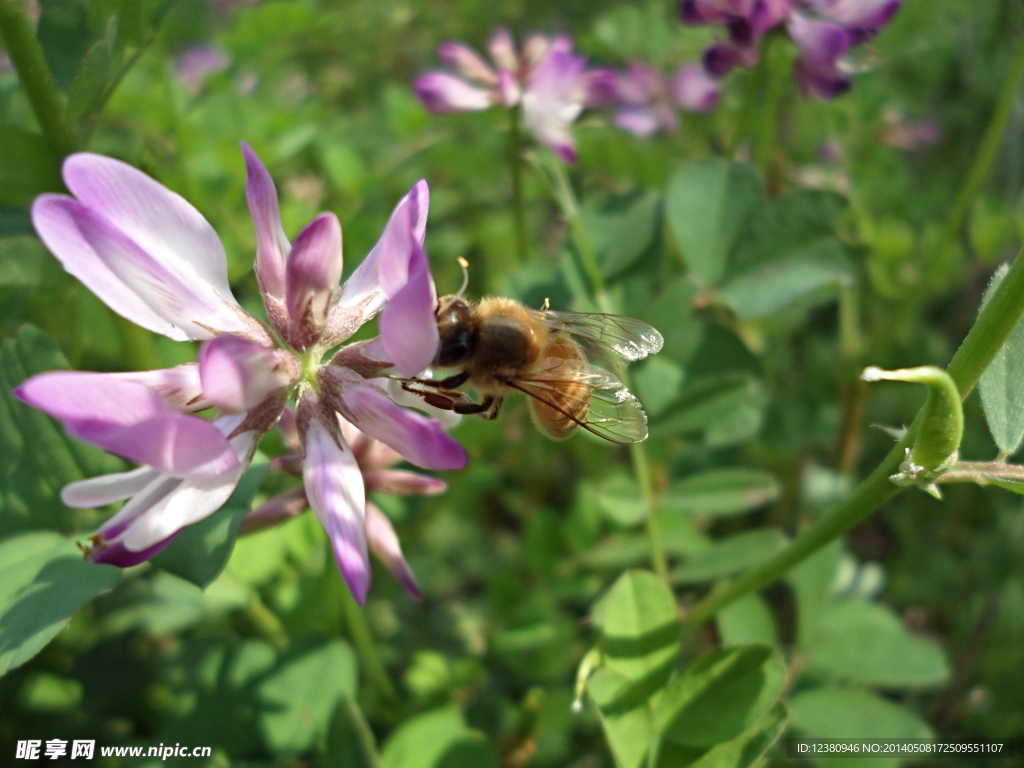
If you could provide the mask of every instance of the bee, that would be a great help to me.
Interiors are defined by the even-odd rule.
[[[641,405],[612,372],[624,361],[636,361],[662,349],[663,336],[651,326],[633,318],[609,314],[561,312],[531,309],[511,298],[487,297],[475,303],[462,298],[461,293],[440,298],[435,313],[441,342],[433,366],[459,371],[441,380],[403,379],[403,388],[422,397],[429,405],[461,414],[478,414],[487,419],[496,419],[505,398],[516,390],[528,396],[532,419],[542,433],[556,440],[566,439],[581,428],[613,443],[632,444],[647,438],[647,417]],[[466,384],[483,398],[478,403],[457,388]]]

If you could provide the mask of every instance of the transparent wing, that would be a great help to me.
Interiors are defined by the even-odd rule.
[[[599,368],[591,366],[589,371],[585,372],[560,360],[552,360],[553,364],[526,376],[510,377],[504,381],[507,385],[522,392],[560,413],[583,428],[604,439],[617,444],[630,444],[644,441],[648,434],[646,414],[638,401],[615,376]],[[586,415],[581,418],[574,415],[584,411]]]
[[[542,310],[538,312],[550,326],[560,331],[570,334],[578,339],[589,355],[609,360],[608,349],[627,361],[636,361],[658,352],[663,347],[663,337],[655,328],[640,320],[625,316],[597,313],[579,313]]]

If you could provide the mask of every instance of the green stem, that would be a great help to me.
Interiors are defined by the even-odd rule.
[[[343,593],[342,601],[344,613],[350,636],[355,646],[363,668],[367,676],[384,696],[391,701],[398,701],[398,694],[378,655],[375,643],[367,626],[363,609],[358,605],[348,589],[339,590]]]
[[[854,527],[900,490],[888,478],[896,473],[920,427],[921,417],[920,412],[907,433],[878,466],[855,490],[849,499],[796,537],[788,547],[775,556],[731,581],[721,583],[706,597],[694,606],[682,624],[683,635],[695,630],[724,607],[742,596],[771,584],[793,566]],[[947,371],[953,379],[963,400],[970,393],[984,370],[1005,342],[1024,313],[1024,258],[1018,257],[950,362]]]
[[[765,181],[772,181],[772,158],[778,132],[781,104],[791,79],[790,72],[790,59],[781,45],[782,38],[776,34],[769,34],[762,54],[767,80],[766,92],[755,139],[755,163]],[[772,183],[768,183],[769,189],[778,185]]]
[[[516,256],[519,264],[524,264],[528,259],[528,249],[522,171],[523,164],[522,151],[521,111],[518,106],[510,110],[509,153],[509,158],[512,186],[512,207]]]
[[[611,313],[612,307],[605,288],[596,253],[579,215],[579,204],[561,165],[556,163],[551,166],[551,175],[556,184],[556,197],[568,222],[581,262],[590,282],[595,303],[602,312]],[[645,528],[650,543],[652,566],[657,575],[668,584],[669,580],[668,568],[656,515],[657,500],[648,458],[644,443],[635,443],[630,446],[632,466],[641,494],[645,510]],[[620,366],[617,373],[625,388],[630,389],[632,384],[624,367]]]
[[[0,34],[37,120],[55,158],[59,160],[76,151],[79,143],[73,127],[67,118],[65,99],[58,90],[23,3],[18,0],[0,0]]]
[[[1024,80],[1024,37],[1018,43],[1008,76],[1004,82],[993,113],[969,172],[952,204],[946,227],[947,240],[952,240],[958,234],[970,207],[980,188],[989,174],[1011,116],[1015,100]]]

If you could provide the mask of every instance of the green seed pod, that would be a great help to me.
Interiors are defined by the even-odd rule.
[[[931,473],[943,468],[955,459],[963,434],[963,415],[960,394],[954,382],[945,370],[934,366],[926,366],[888,371],[872,366],[862,372],[861,379],[869,382],[882,380],[901,381],[926,384],[929,390],[924,409],[923,419],[908,458],[912,466],[905,469],[909,474],[910,479],[914,479],[913,473],[915,469]]]

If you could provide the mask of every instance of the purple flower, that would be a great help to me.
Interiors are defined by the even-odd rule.
[[[524,123],[540,142],[551,148],[568,163],[575,161],[575,145],[568,128],[585,108],[599,106],[613,99],[615,75],[605,70],[586,70],[586,58],[572,55],[572,40],[563,36],[550,38],[538,35],[528,37],[518,52],[508,30],[497,29],[488,43],[490,63],[462,42],[446,42],[439,48],[438,57],[452,72],[441,71],[429,72],[420,76],[414,86],[416,94],[428,109],[436,114],[483,110],[493,106],[522,107]]]
[[[644,63],[634,62],[629,64],[626,72],[618,77],[616,96],[617,106],[613,120],[618,127],[645,138],[659,131],[673,133],[677,127],[676,108],[692,112],[704,112],[712,110],[717,104],[720,94],[719,83],[701,65],[692,63],[681,66],[668,83],[660,71]]]
[[[435,495],[443,492],[447,486],[445,482],[430,476],[394,468],[404,457],[389,446],[365,434],[339,415],[336,419],[344,441],[349,446],[360,473],[365,491],[401,495]],[[404,556],[395,531],[385,514],[372,502],[366,501],[366,542],[369,548],[388,569],[409,595],[419,601],[421,596],[415,577]],[[278,524],[302,512],[308,505],[306,489],[301,489],[274,496],[242,519],[240,534],[249,533]],[[278,425],[287,446],[298,452],[273,460],[272,467],[303,477],[306,473],[301,451],[297,419],[290,409],[286,411]],[[453,421],[452,413],[440,411],[449,421]]]
[[[704,52],[704,65],[714,77],[722,77],[734,67],[752,68],[758,61],[760,41],[769,30],[783,24],[790,38],[801,51],[794,65],[794,77],[802,94],[824,100],[833,99],[853,86],[842,59],[851,47],[877,34],[893,17],[900,5],[899,0],[684,0],[681,6],[681,20],[688,25],[722,25],[728,30],[728,37],[715,43]]]
[[[176,62],[176,71],[178,78],[187,89],[193,94],[199,91],[209,76],[228,68],[230,61],[226,55],[218,49],[207,45],[198,45],[186,49],[178,55]]]
[[[423,246],[428,200],[427,184],[421,181],[398,203],[377,245],[344,285],[338,287],[342,270],[341,227],[333,213],[317,216],[289,244],[281,225],[276,191],[267,170],[248,146],[242,144],[248,173],[247,197],[257,233],[256,273],[273,331],[241,309],[228,287],[224,249],[212,228],[190,203],[131,166],[101,155],[75,154],[64,163],[64,181],[74,196],[43,195],[33,204],[32,218],[39,235],[64,266],[116,312],[144,327],[174,339],[204,341],[197,364],[137,373],[52,372],[33,377],[15,389],[17,397],[62,421],[70,434],[142,465],[137,469],[66,485],[61,496],[69,506],[90,507],[128,500],[94,535],[91,559],[127,567],[148,559],[169,544],[182,528],[208,516],[222,506],[243,474],[262,435],[278,421],[291,398],[299,402],[298,436],[304,456],[306,496],[330,537],[340,570],[361,604],[369,587],[365,482],[339,424],[339,415],[413,463],[429,469],[460,469],[467,455],[435,419],[401,408],[390,395],[396,383],[385,377],[392,369],[413,377],[429,365],[439,345],[434,310],[436,294]],[[380,337],[340,347],[326,363],[323,358],[380,312]],[[395,547],[375,517],[372,527],[394,559]],[[212,422],[191,414],[212,406],[222,412]]]

